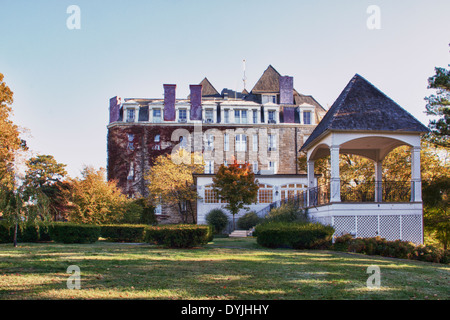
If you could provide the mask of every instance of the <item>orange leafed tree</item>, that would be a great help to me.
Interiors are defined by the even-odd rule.
[[[235,159],[233,163],[227,166],[221,165],[217,173],[213,179],[213,187],[219,198],[228,204],[224,208],[229,210],[233,217],[233,230],[235,227],[235,216],[241,209],[245,209],[245,206],[256,202],[259,188],[258,182],[255,178],[255,174],[252,170],[251,165],[247,163],[242,164],[238,164]]]

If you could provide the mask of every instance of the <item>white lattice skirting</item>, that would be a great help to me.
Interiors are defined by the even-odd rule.
[[[393,209],[391,214],[387,211],[377,213],[375,212],[364,212],[358,215],[359,211],[354,214],[343,214],[333,215],[332,212],[327,210],[328,215],[324,212],[320,213],[310,213],[311,220],[328,225],[332,225],[335,229],[335,238],[344,234],[350,234],[356,237],[362,237],[362,238],[379,236],[388,240],[398,240],[409,241],[420,245],[423,241],[423,225],[422,212],[417,210],[410,210],[406,211],[402,214]]]

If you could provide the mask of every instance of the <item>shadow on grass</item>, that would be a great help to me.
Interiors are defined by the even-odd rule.
[[[237,241],[219,241],[202,248],[188,249],[167,249],[154,246],[105,243],[101,242],[90,245],[24,244],[17,248],[0,245],[0,299],[182,299],[232,299],[253,300],[276,299],[389,299],[432,298],[449,299],[449,268],[432,264],[407,261],[395,261],[379,257],[343,254],[330,251],[322,251],[277,249],[273,250],[253,247],[257,243]],[[375,264],[381,267],[381,289],[368,291],[366,283],[368,277],[367,266]],[[81,271],[81,290],[68,290],[66,284],[69,276],[66,272],[69,265],[78,265]]]

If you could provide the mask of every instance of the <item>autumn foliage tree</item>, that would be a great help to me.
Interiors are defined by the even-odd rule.
[[[3,80],[4,79],[4,75],[0,73],[0,184],[5,187],[11,188],[14,183],[14,163],[17,152],[24,148],[24,143],[19,136],[20,132],[18,126],[14,124],[10,118],[12,114],[13,93]]]
[[[213,187],[218,197],[226,203],[225,209],[229,210],[233,217],[233,229],[235,229],[235,215],[238,214],[241,209],[245,209],[246,206],[256,202],[259,188],[258,182],[255,178],[255,175],[249,163],[240,164],[239,165],[235,159],[234,162],[227,166],[221,165],[217,173],[213,179]]]
[[[68,220],[72,222],[91,224],[101,224],[116,223],[120,222],[125,212],[129,200],[122,194],[115,181],[106,181],[106,172],[104,168],[97,169],[87,166],[82,170],[81,177],[68,180],[71,185],[62,190],[66,200],[68,211]]]
[[[193,174],[203,173],[204,167],[202,155],[189,152],[184,149],[180,149],[172,154],[161,155],[155,161],[146,177],[148,184],[148,188],[150,195],[156,203],[161,202],[169,206],[177,209],[181,216],[183,223],[194,222],[196,221],[192,207],[192,203],[199,198],[194,183]]]

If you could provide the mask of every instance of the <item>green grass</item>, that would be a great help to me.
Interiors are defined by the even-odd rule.
[[[31,244],[21,244],[16,248],[9,244],[0,244],[0,299],[190,299],[240,299],[244,300],[287,299],[438,299],[445,300],[450,298],[450,267],[446,265],[422,262],[326,251],[277,249],[271,250],[260,247],[253,238],[243,239],[223,238],[216,239],[203,248],[187,249],[167,249],[145,244],[138,245],[113,243],[101,241],[94,244],[67,245],[51,243]],[[78,265],[81,270],[81,290],[68,290],[66,283],[70,274],[66,273],[68,265]],[[366,283],[368,276],[366,270],[369,265],[378,265],[381,270],[381,288],[368,290]]]

